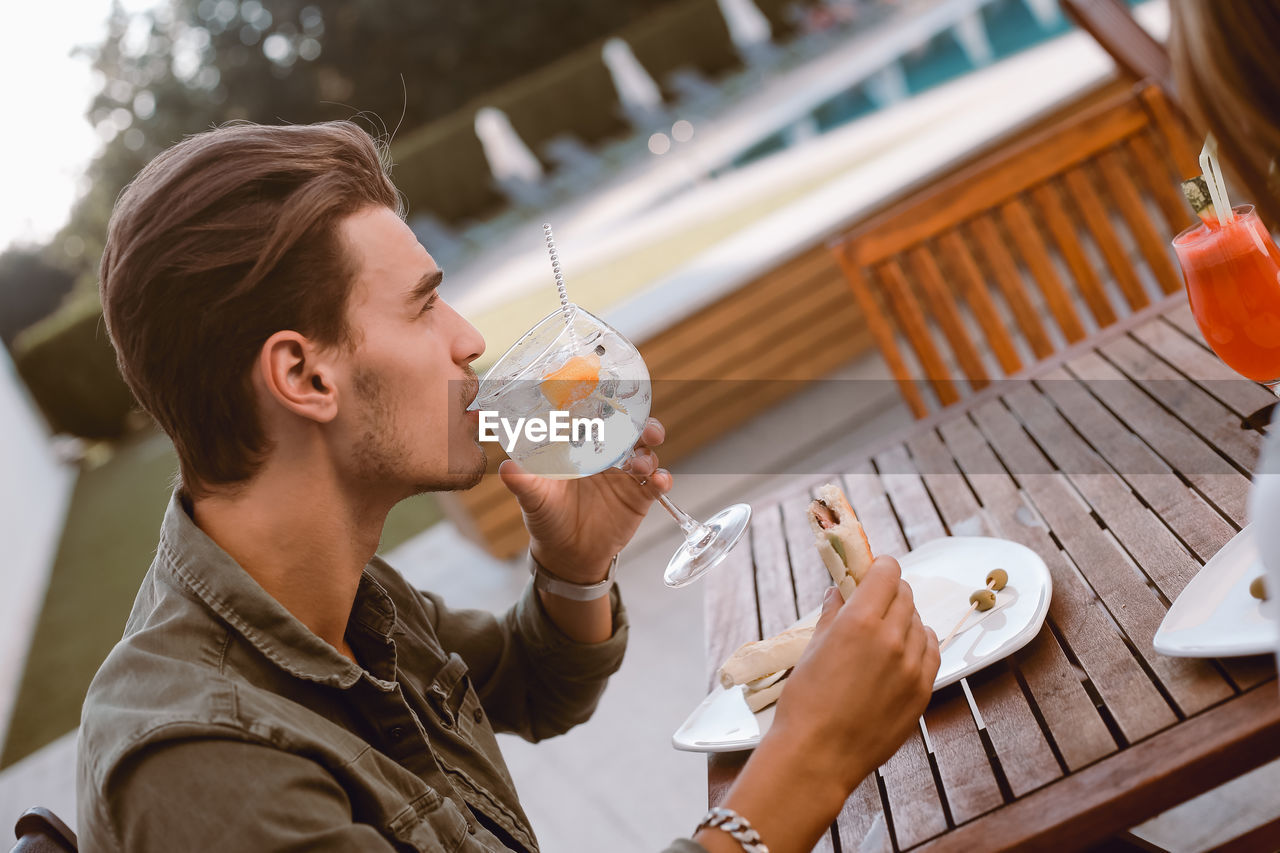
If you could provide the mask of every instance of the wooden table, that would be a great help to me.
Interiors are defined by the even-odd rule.
[[[878,837],[884,850],[1076,849],[1107,837],[1280,755],[1280,695],[1272,656],[1211,660],[1172,658],[1154,652],[1151,641],[1172,599],[1246,521],[1247,494],[1262,435],[1241,427],[1241,419],[1275,399],[1265,388],[1240,379],[1204,346],[1182,296],[1160,303],[1013,380],[1003,381],[917,425],[909,435],[843,466],[840,479],[877,553],[897,555],[946,535],[992,535],[1020,542],[1039,553],[1053,573],[1053,600],[1044,629],[1024,650],[934,695],[920,731],[856,790],[831,829],[844,852]],[[749,538],[707,581],[709,684],[719,663],[742,642],[774,634],[819,604],[829,579],[812,544],[805,513],[813,488],[826,479],[798,478],[793,488],[757,504]],[[746,752],[710,756],[710,800],[718,803],[746,759]],[[830,836],[818,848],[834,850]]]

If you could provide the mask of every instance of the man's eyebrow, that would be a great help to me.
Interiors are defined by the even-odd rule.
[[[409,303],[415,303],[427,297],[433,291],[440,286],[443,278],[443,272],[438,268],[423,275],[414,287],[410,293],[408,299]]]

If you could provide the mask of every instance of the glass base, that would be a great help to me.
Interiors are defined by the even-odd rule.
[[[683,587],[696,581],[712,568],[719,564],[737,543],[747,529],[751,516],[751,507],[746,504],[736,504],[722,510],[705,522],[704,526],[708,531],[699,541],[686,541],[672,557],[664,574],[664,580],[667,586],[674,588]]]

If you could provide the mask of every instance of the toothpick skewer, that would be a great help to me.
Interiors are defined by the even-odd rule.
[[[946,649],[961,627],[968,619],[975,609],[979,608],[979,600],[973,600],[975,596],[971,596],[972,603],[969,609],[939,644],[939,653]],[[1000,569],[996,569],[987,575],[985,590],[998,591],[1004,588],[1008,581],[1007,573]]]

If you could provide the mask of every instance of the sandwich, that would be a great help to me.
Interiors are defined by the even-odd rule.
[[[844,598],[848,599],[869,568],[873,558],[865,533],[846,497],[836,485],[826,484],[819,489],[818,496],[810,505],[808,517],[818,551],[835,584]]]
[[[744,685],[744,697],[751,711],[757,712],[776,701],[785,686],[786,679],[800,658],[812,637],[817,620],[817,615],[770,638],[745,644],[731,655],[721,668],[719,674],[720,683],[728,690],[739,684]],[[817,549],[836,586],[847,600],[870,566],[872,556],[868,541],[847,499],[838,487],[828,484],[819,489],[818,497],[810,504],[808,516]]]

